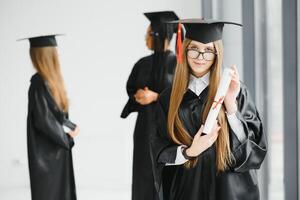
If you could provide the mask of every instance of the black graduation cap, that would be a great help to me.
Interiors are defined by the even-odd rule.
[[[148,18],[152,25],[153,24],[165,23],[170,21],[179,20],[179,18],[176,14],[175,12],[171,11],[161,11],[157,12],[148,12],[143,14]]]
[[[159,11],[157,12],[150,12],[144,13],[144,14],[151,23],[151,25],[154,36],[159,36],[160,34],[164,36],[161,37],[166,37],[169,39],[171,39],[174,32],[176,32],[176,26],[173,24],[168,24],[167,22],[173,21],[175,20],[179,20],[179,18],[174,11]]]
[[[179,23],[183,24],[186,30],[186,32],[185,37],[190,39],[193,40],[198,41],[202,43],[207,43],[216,41],[222,39],[222,36],[224,24],[230,24],[239,26],[243,25],[238,23],[232,22],[219,20],[198,18],[199,19],[186,19],[174,21],[171,23]]]
[[[233,22],[219,20],[209,19],[197,18],[193,18],[195,19],[186,19],[176,20],[169,23],[173,23],[178,24],[178,30],[177,34],[182,34],[181,25],[182,24],[183,24],[186,30],[186,32],[185,37],[192,40],[198,41],[202,43],[207,43],[216,41],[222,39],[222,36],[224,24],[230,24],[239,26],[243,26],[241,24]],[[182,63],[182,42],[178,36],[177,45],[177,59],[179,63]]]
[[[41,47],[51,47],[51,46],[55,47],[57,46],[57,42],[55,37],[57,36],[64,35],[62,34],[54,34],[50,35],[45,35],[32,37],[20,39],[17,41],[26,40],[28,39],[30,43],[30,48]]]

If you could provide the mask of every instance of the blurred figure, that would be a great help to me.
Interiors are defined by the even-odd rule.
[[[170,42],[177,27],[173,24],[167,24],[165,22],[179,19],[173,11],[164,11],[162,12],[157,12],[145,13],[145,16],[149,19],[151,23],[147,30],[146,39],[146,45],[149,49],[154,51],[154,53],[148,56],[142,58],[135,64],[127,82],[127,91],[129,99],[122,112],[121,117],[125,118],[132,112],[138,112],[138,115],[134,132],[133,172],[132,185],[132,200],[153,200],[157,198],[154,183],[149,148],[149,136],[155,129],[155,122],[153,114],[154,110],[154,103],[157,99],[160,92],[165,88],[171,86],[176,63],[176,56],[170,49]]]
[[[61,71],[56,47],[57,45],[55,35],[44,36],[29,38],[30,44],[30,54],[33,65],[37,72],[32,77],[28,96],[29,100],[28,107],[27,130],[28,154],[30,178],[32,200],[76,200],[76,195],[71,148],[75,145],[73,138],[77,136],[79,132],[79,128],[68,119],[68,112],[69,106]]]

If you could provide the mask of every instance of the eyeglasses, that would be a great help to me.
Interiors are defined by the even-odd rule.
[[[200,55],[202,55],[202,58],[207,61],[211,61],[214,60],[214,59],[217,54],[218,53],[208,51],[202,52],[199,51],[195,49],[187,49],[187,56],[193,59],[195,59],[199,58]]]

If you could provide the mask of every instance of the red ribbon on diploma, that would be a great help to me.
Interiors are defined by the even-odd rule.
[[[219,104],[221,105],[222,104],[225,97],[223,96],[221,97],[220,97],[218,101],[214,101],[213,104],[213,108],[211,109],[216,109]],[[214,103],[215,103],[215,104],[214,105]]]

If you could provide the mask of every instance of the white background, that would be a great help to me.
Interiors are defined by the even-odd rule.
[[[78,199],[130,199],[131,186],[132,148],[132,136],[136,114],[131,115],[125,121],[119,117],[122,109],[127,100],[125,85],[129,74],[135,62],[141,57],[150,53],[145,46],[144,37],[149,23],[142,13],[149,11],[173,10],[181,17],[200,17],[200,0],[194,0],[129,0],[125,1],[119,0],[100,1],[94,0],[47,0],[0,0],[0,123],[0,200],[30,200],[26,137],[27,93],[31,77],[34,71],[29,58],[29,41],[16,42],[17,39],[37,35],[55,33],[65,33],[66,35],[57,38],[62,69],[70,101],[70,118],[81,127],[81,132],[76,141],[76,145],[73,150],[75,174],[77,187]]]

